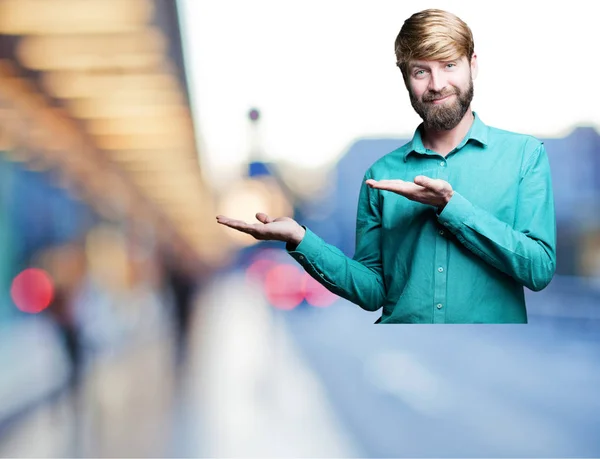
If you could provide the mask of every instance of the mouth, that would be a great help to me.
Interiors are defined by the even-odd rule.
[[[439,104],[443,103],[449,99],[451,97],[455,95],[453,94],[451,94],[444,97],[431,100],[430,103],[435,104]]]

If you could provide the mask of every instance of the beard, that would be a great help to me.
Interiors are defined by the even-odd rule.
[[[412,106],[422,119],[426,128],[434,130],[450,130],[457,126],[464,116],[470,105],[474,94],[473,81],[470,77],[468,87],[463,91],[454,85],[443,91],[427,91],[419,100],[409,89],[409,93]],[[444,102],[440,104],[433,104],[432,101],[449,96],[450,95],[456,95],[455,99],[452,103],[448,102]]]

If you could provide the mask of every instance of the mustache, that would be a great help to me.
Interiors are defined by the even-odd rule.
[[[455,90],[448,90],[444,91],[429,91],[423,95],[422,100],[425,102],[431,102],[437,100],[442,99],[451,95],[459,95],[459,92]]]

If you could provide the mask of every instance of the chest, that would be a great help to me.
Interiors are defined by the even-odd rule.
[[[439,156],[414,163],[403,171],[396,174],[390,174],[390,179],[398,178],[405,181],[413,181],[416,176],[422,175],[435,179],[443,180],[449,183],[455,191],[459,193],[474,205],[492,214],[501,220],[510,224],[514,219],[518,198],[520,179],[520,164],[501,164],[496,161],[465,161],[451,156],[447,158]],[[436,218],[435,210],[432,206],[428,206],[391,192],[380,192],[380,204],[382,211],[382,223],[384,230],[396,230],[400,227],[405,228],[410,225],[417,225]]]

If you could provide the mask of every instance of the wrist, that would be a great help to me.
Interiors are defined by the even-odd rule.
[[[305,228],[299,225],[297,229],[291,236],[288,240],[287,243],[294,247],[300,244],[300,243],[304,237],[306,232]]]
[[[442,204],[438,207],[438,213],[442,211],[449,202],[451,199],[454,193],[454,192],[452,189],[445,197]]]

